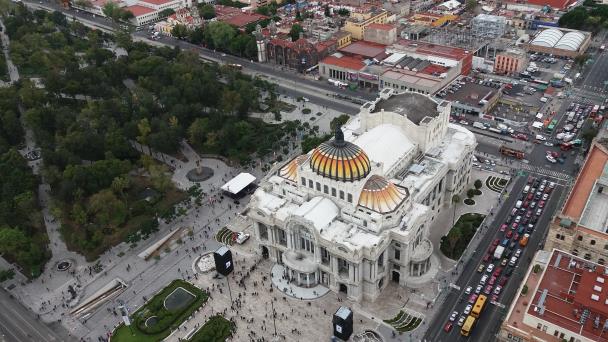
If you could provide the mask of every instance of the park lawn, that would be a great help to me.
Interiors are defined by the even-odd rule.
[[[196,310],[206,302],[208,298],[208,294],[190,283],[180,279],[176,279],[161,291],[149,300],[141,308],[131,315],[131,326],[129,327],[122,324],[115,330],[112,339],[115,342],[138,342],[159,341],[165,338],[182,323]],[[148,317],[155,316],[167,311],[164,307],[164,299],[178,287],[181,287],[194,294],[196,298],[190,305],[177,314],[170,324],[163,330],[157,333],[148,334],[139,328],[139,323],[143,324]],[[160,311],[151,311],[155,307],[161,307]]]
[[[217,315],[210,318],[189,340],[191,342],[223,342],[231,336],[233,331],[234,327],[233,323],[221,316]]]
[[[83,242],[89,241],[88,232],[71,219],[70,212],[71,205],[62,205],[62,223],[61,230],[68,249],[84,255],[87,261],[92,261],[96,259],[107,250],[125,241],[129,235],[136,233],[145,225],[149,225],[150,221],[153,221],[156,213],[160,216],[167,212],[172,210],[173,206],[187,198],[188,195],[171,184],[171,185],[164,195],[156,197],[151,203],[143,203],[143,200],[139,198],[140,193],[145,189],[152,186],[149,180],[143,177],[134,176],[130,178],[132,185],[127,194],[130,211],[126,222],[116,229],[104,229],[102,237],[100,239],[100,243],[92,245],[91,244],[83,245]],[[133,209],[142,203],[144,209],[137,211]]]
[[[444,255],[454,260],[458,260],[464,252],[476,231],[483,221],[486,215],[473,213],[468,213],[460,216],[458,220],[446,236],[442,237],[440,247],[441,250]]]

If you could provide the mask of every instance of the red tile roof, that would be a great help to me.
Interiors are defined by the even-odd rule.
[[[546,5],[552,8],[563,9],[565,9],[569,4],[573,2],[573,0],[528,0],[527,2],[530,4],[541,6],[545,6]]]
[[[236,15],[227,17],[223,17],[217,20],[223,21],[229,24],[240,28],[245,26],[251,23],[255,23],[256,22],[267,18],[266,16],[258,14],[241,13]]]
[[[357,71],[361,70],[365,65],[360,58],[352,57],[348,56],[344,56],[340,58],[333,56],[329,56],[325,58],[319,63],[337,66],[342,68],[349,69]]]
[[[372,23],[373,24],[369,24],[366,29],[375,29],[380,30],[389,31],[395,28],[393,25],[386,24]]]
[[[130,11],[136,17],[151,13],[156,11],[156,10],[146,7],[138,5],[132,5],[134,6],[130,6],[123,8],[127,11]]]
[[[593,143],[590,151],[571,191],[562,211],[563,215],[578,221],[581,217],[588,198],[593,188],[595,182],[601,175],[605,165],[608,160],[608,153],[601,147],[597,143]]]
[[[608,317],[608,305],[606,305],[608,290],[608,277],[603,266],[579,258],[558,250],[554,250],[546,269],[538,286],[532,296],[530,303],[527,309],[527,314],[549,322],[598,342],[608,341],[608,334],[603,334],[601,328]],[[581,316],[586,309],[590,312],[588,318],[581,324]],[[600,316],[600,329],[594,329],[594,319]],[[548,292],[543,302],[539,302],[544,291]],[[591,298],[592,295],[598,295],[597,301]],[[588,264],[590,268],[584,266]],[[540,310],[544,307],[544,312]]]
[[[167,3],[173,0],[139,0],[139,2],[143,2],[154,5],[162,5]]]
[[[339,51],[349,55],[360,56],[367,58],[374,58],[385,55],[385,51],[386,45],[380,44],[364,41],[357,41],[339,50]]]

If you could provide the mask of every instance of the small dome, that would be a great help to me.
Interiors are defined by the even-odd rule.
[[[294,182],[297,182],[298,170],[299,166],[305,163],[309,156],[307,155],[301,155],[293,159],[279,170],[279,176],[285,178]]]
[[[409,196],[409,192],[406,188],[396,185],[382,177],[378,175],[373,175],[366,182],[361,192],[358,203],[361,206],[380,213],[387,213],[394,210]]]
[[[324,142],[312,151],[310,162],[310,166],[313,171],[321,176],[340,181],[356,181],[364,178],[370,173],[371,167],[370,160],[364,151],[359,147],[349,142],[344,141],[344,137],[340,128],[336,129],[336,138],[332,141]]]

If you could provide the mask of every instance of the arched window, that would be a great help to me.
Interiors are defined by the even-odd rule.
[[[578,241],[582,241],[583,239],[583,238],[580,234],[577,238]]]
[[[596,241],[592,239],[590,242],[591,245],[595,245],[596,243]]]
[[[590,260],[591,259],[591,255],[588,253],[587,252],[584,256],[585,261],[586,260]]]
[[[603,258],[599,258],[598,260],[598,264],[603,265],[605,264],[605,260]]]
[[[579,253],[577,249],[574,249],[572,252],[572,253],[574,256],[578,256]]]

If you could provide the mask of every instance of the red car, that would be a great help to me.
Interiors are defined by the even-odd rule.
[[[506,238],[509,239],[511,238],[513,234],[513,230],[509,230],[505,235]]]
[[[488,254],[485,255],[483,259],[484,263],[485,262],[491,261],[490,260],[492,256],[492,255],[488,253]]]
[[[487,285],[484,290],[484,293],[488,295],[492,292],[492,285]]]
[[[500,287],[501,286],[504,286],[506,283],[508,279],[507,277],[502,277],[499,282]]]
[[[500,227],[500,231],[503,232],[505,231],[508,226],[506,225],[508,224],[502,224]]]
[[[478,295],[476,294],[471,294],[471,296],[469,298],[468,303],[473,304],[475,303],[478,297]]]
[[[500,239],[495,239],[492,244],[492,246],[496,246],[500,243]]]
[[[527,208],[529,205],[529,201],[527,200],[523,202],[523,208]]]
[[[533,193],[530,193],[528,194],[526,199],[529,201],[533,199],[534,195]]]
[[[494,277],[498,278],[502,272],[502,267],[498,267],[494,270],[493,275]]]
[[[493,254],[496,249],[497,246],[493,245],[494,246],[490,246],[489,250],[488,248],[488,253],[491,254]]]
[[[515,233],[513,237],[513,241],[518,241],[520,236],[519,235],[518,233]]]
[[[489,281],[488,283],[488,287],[489,285],[490,287],[495,284],[495,283],[497,279],[496,277],[492,276]]]
[[[543,208],[545,205],[545,201],[540,201],[538,205],[539,208]]]
[[[444,331],[446,332],[450,332],[451,331],[453,327],[453,323],[449,322],[447,322],[444,327]]]

